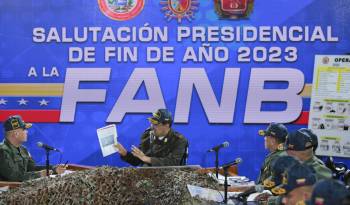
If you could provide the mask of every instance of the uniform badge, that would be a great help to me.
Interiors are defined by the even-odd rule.
[[[253,0],[214,0],[216,13],[217,13],[220,18],[227,19],[234,19],[245,18],[249,16],[252,11],[253,7]]]
[[[15,129],[20,128],[20,127],[19,123],[17,119],[13,119],[12,121],[11,119],[11,124],[13,129]]]
[[[315,205],[324,205],[324,201],[325,201],[323,198],[317,197],[315,199]]]
[[[197,9],[198,11],[199,1],[197,0],[162,0],[164,1],[160,1],[160,3],[163,7],[160,9],[165,13],[165,17],[169,22],[173,19],[177,19],[178,23],[182,23],[182,19],[186,19],[191,22],[194,18],[194,13]]]
[[[108,17],[114,20],[123,21],[131,19],[138,15],[140,13],[144,6],[144,0],[98,0],[99,7],[102,12]]]
[[[275,195],[282,195],[286,193],[286,190],[284,188],[280,187],[276,186],[278,187],[273,187],[275,188],[271,189],[271,192]]]
[[[275,186],[276,185],[275,182],[272,181],[268,179],[267,179],[263,181],[263,186],[266,188],[271,188]]]

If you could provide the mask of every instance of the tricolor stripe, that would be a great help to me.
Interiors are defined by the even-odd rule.
[[[293,122],[293,124],[302,125],[307,125],[309,120],[309,111],[302,111],[301,115],[299,117],[296,121]],[[304,98],[310,98],[312,93],[312,84],[305,84],[303,89],[301,93],[299,94]]]
[[[295,120],[293,124],[303,125],[307,125],[308,124],[309,116],[309,111],[302,111],[302,112],[298,119],[296,121]]]
[[[305,84],[303,89],[301,93],[300,92],[300,96],[304,97],[305,98],[309,98],[311,97],[312,89],[312,84]]]
[[[18,96],[22,97],[29,96],[35,96],[60,97],[63,95],[64,84],[60,83],[55,84],[53,83],[21,83],[23,84],[15,83],[4,83],[0,84],[0,96]]]
[[[63,95],[64,83],[0,83],[0,96],[13,97],[62,97]],[[60,116],[60,110],[43,110],[45,109],[40,110],[28,109],[29,110],[23,109],[13,109],[9,110],[5,109],[0,111],[0,121],[2,122],[6,120],[9,116],[14,115],[21,115],[24,121],[30,122],[34,122],[51,123],[59,122]]]
[[[3,122],[10,116],[15,115],[21,115],[24,121],[29,122],[34,122],[39,123],[37,122],[46,123],[52,123],[59,122],[60,116],[60,110],[0,110],[0,121]]]

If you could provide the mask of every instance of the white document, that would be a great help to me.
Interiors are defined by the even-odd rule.
[[[62,174],[58,174],[61,176],[62,176],[73,173],[76,171],[69,170],[65,170]],[[54,174],[50,175],[49,177],[54,178],[58,176],[58,175],[52,175]]]
[[[224,192],[222,191],[215,190],[201,187],[187,184],[187,187],[192,197],[198,197],[200,198],[208,201],[223,202],[224,198]],[[239,192],[228,192],[228,198],[232,196],[236,196]],[[232,200],[228,200],[227,204],[235,204]]]
[[[101,150],[103,155],[103,157],[105,157],[115,153],[118,152],[118,149],[113,145],[118,143],[117,140],[117,132],[115,124],[113,124],[97,129],[97,133]]]
[[[254,181],[250,181],[249,178],[248,178],[244,176],[228,176],[227,179],[228,185],[238,187],[244,187],[255,186],[255,182]],[[218,183],[223,185],[225,180],[225,177],[223,175],[219,174],[217,179],[215,173],[209,173],[208,175],[210,176],[218,182]]]
[[[5,187],[0,187],[0,194],[3,192],[7,192],[9,190],[9,186],[3,186]]]

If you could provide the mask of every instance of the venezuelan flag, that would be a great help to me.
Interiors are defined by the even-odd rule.
[[[60,114],[61,99],[63,95],[63,91],[64,85],[63,83],[0,83],[0,121],[2,122],[6,120],[8,116],[15,115],[21,115],[25,121],[32,122],[41,122],[50,123],[59,122]]]

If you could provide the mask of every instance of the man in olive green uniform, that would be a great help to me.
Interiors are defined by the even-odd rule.
[[[287,129],[283,124],[277,123],[271,123],[266,130],[261,130],[260,129],[259,134],[265,138],[265,149],[268,149],[270,153],[269,154],[265,159],[262,167],[261,168],[259,176],[257,180],[257,184],[262,184],[267,178],[271,176],[271,163],[275,160],[280,156],[285,156],[287,155],[284,148],[284,144],[288,133]]]
[[[5,136],[4,142],[0,144],[0,180],[9,181],[22,181],[34,178],[37,178],[45,175],[45,172],[36,172],[35,164],[28,151],[22,144],[27,141],[27,129],[33,126],[29,123],[25,123],[20,116],[11,116],[4,122]]]
[[[185,165],[186,162],[188,142],[186,138],[181,134],[177,132],[171,128],[172,122],[172,116],[170,112],[166,109],[159,109],[157,112],[153,113],[153,117],[148,118],[151,124],[151,127],[145,130],[146,131],[142,134],[141,141],[139,147],[132,146],[130,153],[125,149],[121,143],[118,143],[116,146],[118,149],[122,160],[125,161],[134,166],[174,166]]]
[[[333,176],[331,170],[326,167],[322,161],[317,158],[314,154],[313,150],[313,146],[312,139],[306,132],[298,130],[298,131],[289,134],[286,142],[286,146],[288,155],[293,156],[300,160],[302,163],[311,167],[315,170],[316,174],[317,180],[325,179],[329,179]]]
[[[20,116],[10,116],[4,123],[5,137],[4,141],[0,145],[0,180],[7,181],[19,181],[19,182],[31,179],[38,178],[42,176],[46,176],[46,170],[43,170],[42,166],[40,167],[36,166],[34,161],[28,151],[22,144],[27,141],[27,129],[31,127],[32,124],[24,122]],[[65,168],[63,166],[59,166],[54,169],[59,174],[64,172]]]
[[[318,138],[316,134],[310,129],[306,128],[302,128],[298,130],[305,133],[309,136],[310,136],[312,145],[313,145],[313,153],[315,157],[315,161],[316,159],[320,164],[324,164],[324,163],[321,159],[316,156],[316,151],[318,147]]]

